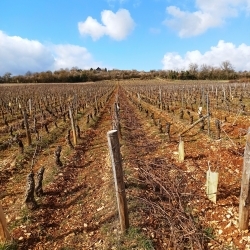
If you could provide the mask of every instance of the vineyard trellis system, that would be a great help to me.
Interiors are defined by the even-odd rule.
[[[225,249],[225,247],[237,247],[244,250],[249,247],[248,219],[245,228],[239,229],[239,203],[241,178],[246,135],[250,126],[250,85],[245,83],[208,82],[204,83],[191,82],[135,81],[105,82],[82,84],[42,84],[7,86],[0,86],[0,134],[0,172],[2,204],[7,216],[7,223],[12,225],[11,234],[21,230],[16,218],[7,212],[18,214],[21,210],[17,211],[22,195],[29,210],[29,214],[47,211],[42,203],[49,183],[56,182],[59,177],[53,176],[53,171],[66,171],[73,160],[70,151],[87,156],[96,134],[106,121],[100,117],[110,117],[102,131],[117,130],[121,144],[122,164],[124,168],[125,189],[128,196],[128,211],[131,217],[130,228],[135,225],[141,229],[149,240],[144,245],[145,249]],[[211,202],[206,195],[206,173],[209,166],[219,173],[219,179],[216,203]],[[35,236],[20,244],[23,249],[30,243],[34,248],[39,244]],[[26,189],[20,185],[16,188],[10,187],[9,183],[27,182],[19,179],[28,176]],[[186,144],[181,161],[177,145],[181,142]],[[129,231],[127,218],[121,231]],[[69,172],[69,179],[75,180],[76,176]],[[52,244],[45,236],[43,243]],[[97,249],[91,243],[88,249]],[[11,202],[11,194],[15,197],[15,202]],[[15,239],[23,242],[24,236]],[[95,211],[102,212],[102,206]],[[104,159],[100,164],[106,164]],[[96,185],[93,179],[91,185]],[[100,153],[100,160],[104,157]],[[49,178],[47,171],[51,174]],[[53,199],[53,194],[49,199]]]

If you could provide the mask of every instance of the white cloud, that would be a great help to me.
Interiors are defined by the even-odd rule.
[[[96,67],[100,66],[101,67],[100,63],[94,62],[92,55],[88,52],[86,48],[74,45],[67,44],[69,45],[55,45],[51,47],[53,51],[55,59],[55,61],[53,66],[53,70],[54,70],[62,68],[71,68],[76,66],[81,69],[88,69],[92,67]]]
[[[211,28],[218,27],[224,24],[227,18],[236,17],[243,10],[249,13],[250,9],[250,0],[209,0],[211,1],[203,0],[196,0],[197,11],[191,12],[187,11],[183,11],[179,8],[175,6],[168,6],[166,10],[168,14],[173,17],[165,20],[164,23],[167,26],[178,32],[179,37],[186,37],[195,36],[204,33],[207,29]]]
[[[124,9],[120,9],[115,13],[109,10],[105,10],[101,12],[101,16],[102,24],[98,23],[98,21],[89,16],[84,22],[79,22],[78,25],[78,29],[81,35],[84,36],[90,35],[94,41],[98,40],[99,39],[103,36],[105,35],[109,36],[115,40],[119,40],[117,41],[123,40],[131,33],[135,26],[135,24],[133,20],[130,15],[129,11]]]
[[[34,72],[38,72],[50,70],[56,70],[62,68],[70,68],[76,66],[79,68],[85,68],[96,67],[97,63],[93,59],[91,55],[86,48],[78,46],[72,45],[44,45],[38,41],[25,39],[18,36],[9,36],[0,30],[0,76],[4,75],[7,71],[13,74],[13,75],[24,74],[28,71]]]
[[[177,53],[166,53],[162,61],[163,65],[163,69],[168,70],[185,70],[189,69],[189,63],[195,63],[199,66],[204,64],[215,67],[219,67],[223,61],[230,61],[236,71],[243,71],[245,70],[250,71],[250,60],[249,62],[250,54],[250,46],[243,43],[237,47],[233,43],[225,42],[222,40],[220,40],[217,45],[210,48],[210,50],[202,54],[198,50],[192,51],[188,51],[183,57]]]
[[[95,41],[102,37],[105,33],[105,28],[103,25],[99,24],[97,20],[92,18],[93,17],[88,17],[85,22],[79,22],[78,25],[78,29],[81,35],[90,35],[94,41]]]
[[[34,71],[48,70],[54,63],[54,59],[52,55],[46,46],[37,41],[25,39],[17,36],[9,36],[4,33],[0,30],[0,75],[5,74],[3,73],[9,72],[13,74],[23,73],[29,71],[27,70]]]

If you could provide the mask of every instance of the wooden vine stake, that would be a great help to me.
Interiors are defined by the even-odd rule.
[[[0,243],[4,243],[11,240],[11,237],[7,229],[7,225],[6,220],[2,207],[1,202],[0,204]]]
[[[121,229],[121,230],[124,234],[129,227],[129,223],[128,212],[126,196],[125,191],[125,186],[123,178],[123,172],[121,160],[120,147],[119,141],[118,132],[117,130],[112,130],[107,133],[108,144],[113,172],[115,184],[115,188],[117,200],[118,209],[120,221]]]
[[[29,114],[32,115],[32,103],[31,99],[28,100],[29,110]]]
[[[241,184],[240,202],[239,205],[239,229],[243,230],[247,230],[248,229],[249,221],[250,198],[250,128],[249,126],[246,140],[246,144],[244,153],[243,168]]]
[[[119,138],[121,138],[121,129],[119,115],[119,105],[120,104],[116,103],[114,105],[114,125],[113,129],[117,130],[118,132]]]
[[[210,109],[209,105],[210,107],[209,93],[207,93],[207,114],[209,115],[207,121],[207,131],[209,137],[210,135]]]
[[[162,91],[160,87],[159,88],[159,99],[160,105],[160,109],[162,109]]]
[[[31,135],[28,122],[27,114],[25,108],[23,111],[24,125],[25,123],[26,134],[28,141],[28,146],[30,146],[32,142],[31,137]]]
[[[188,128],[181,132],[179,135],[180,136],[192,129],[192,128],[200,122],[204,120],[208,117],[209,117],[209,114],[208,114],[204,116],[203,116],[198,120],[194,123]]]
[[[73,133],[73,139],[74,145],[77,145],[77,141],[76,130],[75,123],[71,108],[69,106],[69,114],[71,121],[71,125]]]

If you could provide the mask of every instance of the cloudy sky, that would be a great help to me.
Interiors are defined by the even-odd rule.
[[[183,70],[188,69],[190,63],[205,64],[212,66],[219,67],[223,61],[229,60],[236,71],[250,71],[250,0],[100,0],[0,0],[0,76],[8,72],[14,75],[24,74],[28,71],[37,72],[75,67],[86,69],[99,67],[111,69],[134,70],[145,70],[143,71],[166,69]]]

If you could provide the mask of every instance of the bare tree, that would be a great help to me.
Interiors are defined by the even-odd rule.
[[[198,72],[198,64],[194,63],[190,63],[189,65],[189,69],[190,73],[195,74]]]
[[[233,67],[230,61],[226,60],[227,61],[223,61],[221,64],[221,68],[220,66],[221,69],[223,78],[229,79],[232,78],[234,71]]]
[[[228,60],[224,61],[221,63],[221,68],[224,72],[225,71],[229,73],[231,71],[233,71],[233,67],[230,61]]]

